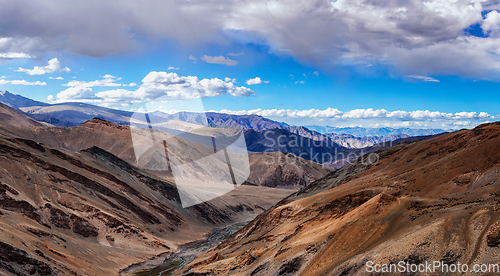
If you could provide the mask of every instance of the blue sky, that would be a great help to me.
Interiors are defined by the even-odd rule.
[[[134,111],[159,97],[169,100],[162,103],[162,111],[189,110],[193,99],[202,96],[205,109],[237,114],[256,114],[292,124],[311,124],[341,126],[392,126],[450,128],[472,127],[480,123],[498,120],[500,99],[500,14],[498,1],[459,1],[435,0],[430,2],[411,1],[405,4],[391,3],[383,5],[368,1],[293,1],[288,3],[265,1],[209,2],[177,3],[153,1],[139,10],[135,1],[125,1],[121,8],[104,1],[82,4],[78,13],[70,5],[55,1],[14,2],[4,7],[0,24],[0,40],[0,89],[38,100],[55,103],[77,101]],[[12,21],[9,11],[20,9]],[[50,4],[60,9],[43,9]],[[71,19],[67,26],[60,24]]]

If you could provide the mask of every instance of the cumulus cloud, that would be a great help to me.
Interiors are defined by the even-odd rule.
[[[358,109],[347,111],[341,111],[335,108],[328,108],[323,110],[317,109],[302,110],[280,109],[259,109],[234,111],[225,109],[217,112],[239,115],[248,115],[253,114],[278,120],[284,120],[291,124],[303,125],[308,123],[315,124],[319,123],[340,126],[359,125],[367,127],[381,126],[418,127],[443,127],[447,129],[455,128],[458,126],[474,126],[480,123],[500,119],[500,116],[494,116],[484,112],[464,112],[450,113],[435,111],[424,110],[410,111],[388,111],[384,109]]]
[[[47,66],[39,67],[41,66],[36,66],[32,69],[25,69],[20,67],[16,70],[14,71],[19,72],[23,72],[29,75],[42,75],[48,73],[52,73],[57,71],[62,72],[70,72],[71,70],[67,67],[62,68],[62,66],[60,62],[59,62],[57,58],[53,58],[48,61],[48,65]]]
[[[76,6],[64,0],[19,0],[3,2],[0,14],[0,52],[25,53],[29,55],[37,55],[63,49],[73,53],[97,57],[140,48],[140,37],[165,38],[192,45],[200,42],[227,43],[229,39],[239,42],[265,44],[275,53],[292,55],[304,63],[334,67],[338,65],[384,65],[388,68],[395,68],[400,75],[435,76],[454,74],[459,76],[499,80],[500,64],[500,39],[497,34],[486,37],[473,37],[466,31],[470,26],[478,24],[487,32],[498,28],[498,13],[494,11],[500,8],[498,1],[488,0],[434,0],[382,1],[348,0],[326,1],[288,0],[270,2],[266,0],[223,1],[161,1],[151,5],[132,0],[122,0],[118,6],[112,1],[84,1]],[[224,57],[208,57],[207,60],[229,65],[236,63]],[[485,20],[481,14],[488,13]]]
[[[92,99],[96,98],[91,88],[85,87],[70,87],[62,91],[57,94],[57,98],[59,102],[65,102],[72,101],[85,100]]]
[[[301,110],[279,109],[260,109],[236,111],[226,110],[222,111],[225,113],[240,115],[254,114],[266,117],[283,117],[306,118],[321,118],[344,119],[365,119],[382,118],[405,119],[444,119],[448,120],[465,119],[483,120],[490,119],[495,119],[495,117],[485,112],[469,112],[447,113],[436,111],[388,111],[384,109],[357,109],[343,112],[335,108],[328,108],[323,110],[317,109]]]
[[[17,85],[35,85],[42,86],[46,85],[46,82],[42,82],[38,81],[34,82],[29,82],[25,80],[7,80],[2,78],[1,80],[0,78],[0,85],[10,84]]]
[[[56,80],[62,80],[65,78],[58,76],[60,77],[49,77],[49,79]]]
[[[249,88],[236,86],[232,81],[226,81],[216,78],[199,80],[197,76],[180,76],[175,73],[158,72],[152,71],[141,81],[143,82],[137,91],[139,96],[148,99],[154,99],[163,96],[171,100],[187,100],[202,97],[213,97],[228,94],[234,96],[246,96],[253,95],[256,93]]]
[[[410,75],[406,77],[411,78],[424,81],[425,82],[440,82],[440,81],[436,79],[431,77],[421,76]]]
[[[264,81],[259,78],[261,77],[256,77],[254,78],[248,79],[245,83],[248,85],[253,85],[265,83],[269,83],[269,81]]]
[[[481,26],[484,32],[492,31],[497,30],[500,28],[500,13],[499,13],[496,11],[492,11],[487,14],[487,15]]]
[[[215,64],[221,64],[229,66],[234,66],[238,64],[238,62],[229,58],[222,56],[209,56],[205,55],[200,58],[200,59],[208,63]]]
[[[108,107],[118,108],[122,108],[149,102],[160,98],[164,101],[173,101],[188,100],[198,98],[214,97],[224,95],[236,96],[240,97],[253,95],[256,93],[247,87],[234,85],[233,79],[222,80],[217,78],[207,79],[200,79],[195,76],[180,76],[175,73],[160,72],[152,71],[142,79],[142,84],[135,90],[119,89],[97,92],[93,92],[92,87],[99,86],[120,86],[112,81],[119,79],[115,77],[91,82],[77,81],[72,81],[65,85],[69,88],[51,97],[51,102],[59,102],[78,101],[90,103]]]
[[[72,80],[65,84],[63,84],[63,86],[76,87],[87,87],[85,88],[100,86],[100,87],[105,86],[109,86],[113,87],[122,86],[122,84],[114,82],[123,79],[118,77],[116,77],[108,74],[103,76],[103,78],[104,79],[87,82],[88,81],[82,81]]]

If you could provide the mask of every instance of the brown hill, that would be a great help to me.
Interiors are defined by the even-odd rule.
[[[0,122],[17,125],[29,126],[40,127],[47,126],[35,120],[30,118],[21,112],[12,108],[5,104],[1,103],[0,104]]]
[[[60,127],[32,128],[23,126],[5,125],[0,124],[0,133],[26,138],[56,148],[75,152],[95,146],[103,149],[136,166],[137,162],[135,157],[130,128],[100,119],[95,118],[77,127],[66,128]],[[279,186],[297,189],[306,185],[313,181],[322,177],[332,170],[319,164],[281,152],[271,152],[267,153],[250,154],[251,175],[247,184],[252,185],[275,187]],[[193,152],[200,151],[203,146],[192,142],[190,147]],[[158,176],[171,179],[171,175],[158,171],[150,171]],[[183,158],[194,158],[189,156],[189,152],[184,152]],[[275,162],[271,167],[260,162]]]
[[[95,147],[76,153],[55,149],[30,140],[12,137],[0,136],[0,237],[0,274],[8,273],[22,275],[116,275],[120,269],[158,254],[176,251],[179,244],[201,239],[215,228],[251,219],[288,194],[290,191],[261,187],[243,186],[221,198],[185,209],[180,204],[179,196],[173,184],[142,171],[100,148]]]
[[[438,261],[448,264],[468,264],[470,269],[475,264],[497,264],[500,251],[500,216],[498,212],[500,205],[500,123],[480,125],[472,130],[464,130],[443,135],[427,141],[410,142],[379,151],[380,161],[374,164],[370,164],[361,159],[315,182],[284,200],[260,216],[215,249],[199,256],[192,264],[187,266],[180,274],[191,275],[358,275],[366,273],[366,262],[385,264],[402,262],[413,264]],[[197,266],[203,260],[205,265]]]
[[[48,127],[44,128],[0,123],[0,234],[0,273],[44,275],[116,275],[118,270],[161,253],[175,252],[180,244],[201,239],[215,229],[236,223],[251,220],[302,185],[307,175],[296,166],[283,165],[282,173],[299,181],[288,189],[269,188],[270,183],[282,183],[274,176],[274,182],[256,183],[263,186],[243,185],[219,198],[185,209],[181,208],[175,184],[138,169],[116,156],[96,146],[97,145],[135,162],[129,128],[98,119],[94,119],[81,126],[72,128]],[[328,172],[315,163],[305,167],[314,169],[306,180],[313,180]],[[199,144],[195,149],[202,151],[207,150]],[[254,165],[260,158],[251,157]],[[268,170],[273,170],[277,167],[269,166]]]
[[[315,163],[285,152],[271,152],[267,153],[249,154],[250,168],[251,173],[246,184],[270,187],[287,188],[301,188],[316,180],[321,178],[334,170],[332,168]]]

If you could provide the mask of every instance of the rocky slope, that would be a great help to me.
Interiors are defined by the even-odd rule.
[[[246,182],[247,185],[252,185],[292,189],[296,189],[301,188],[335,170],[335,169],[326,166],[322,166],[316,163],[285,152],[273,152],[269,153],[249,154],[250,168],[250,175]]]
[[[56,127],[36,128],[0,123],[0,133],[21,137],[39,142],[54,148],[76,152],[96,146],[105,150],[115,155],[133,165],[137,165],[132,141],[131,132],[129,127],[116,124],[100,119],[95,118],[77,127],[66,128],[60,127]],[[247,184],[252,185],[276,187],[277,186],[295,188],[306,185],[313,181],[326,175],[332,169],[326,168],[315,162],[307,161],[294,156],[287,157],[289,166],[283,166],[284,154],[279,151],[274,152],[251,154],[250,159],[251,167],[249,180]],[[171,179],[171,175],[160,171],[152,171],[150,172],[164,178]],[[194,144],[189,148],[194,151],[202,151],[203,146]],[[277,161],[271,166],[263,166],[260,162],[268,161],[266,162]],[[280,176],[286,177],[287,181],[279,180]],[[189,153],[187,156],[185,151],[182,156],[188,159]],[[278,160],[282,160],[281,165],[279,164]],[[289,181],[289,180],[296,180],[299,182]]]
[[[360,159],[334,172],[292,195],[258,217],[231,238],[213,250],[201,256],[178,274],[189,275],[358,275],[366,273],[366,261],[382,264],[396,263],[400,261],[416,264],[438,261],[448,264],[459,263],[472,265],[477,263],[496,264],[500,253],[500,217],[498,213],[500,206],[500,123],[494,123],[443,135],[426,141],[409,142],[378,151],[380,160],[373,164]]]
[[[243,185],[220,197],[188,208],[182,208],[176,187],[173,182],[138,169],[116,155],[135,162],[129,128],[98,119],[94,119],[81,126],[72,128],[38,127],[0,122],[0,275],[116,275],[118,271],[130,265],[161,253],[165,254],[176,251],[179,244],[201,239],[215,229],[252,219],[297,189],[302,182],[285,189],[250,185]],[[7,106],[1,106],[13,116],[11,122],[31,119]],[[288,169],[281,170],[288,176],[300,173],[299,167],[293,167],[293,172],[287,173]],[[310,180],[321,177],[317,171],[312,171]],[[203,145],[197,145],[196,151],[207,151]],[[311,168],[322,167],[314,163]],[[327,174],[327,170],[319,171]]]
[[[41,127],[48,126],[44,124],[30,118],[26,116],[21,112],[12,108],[5,104],[1,103],[0,104],[0,122],[8,124],[37,127]]]
[[[2,256],[0,263],[0,271],[21,275],[50,275],[54,274],[65,275],[75,274],[80,275],[115,273],[127,263],[139,261],[148,255],[167,251],[176,248],[174,236],[183,231],[185,223],[194,221],[192,217],[178,205],[179,200],[173,185],[138,170],[117,158],[96,148],[79,153],[63,152],[25,139],[2,137],[0,141],[0,192],[1,196],[0,237],[2,247],[10,249],[8,254]]]
[[[215,228],[251,219],[289,193],[288,191],[262,187],[243,186],[239,189],[212,201],[184,209],[181,205],[175,185],[138,169],[102,149],[95,147],[75,153],[59,150],[25,139],[3,136],[0,141],[0,247],[3,253],[0,258],[0,272],[22,275],[116,275],[118,271],[135,262],[143,261],[149,257],[162,253],[175,251],[179,244],[199,239]]]

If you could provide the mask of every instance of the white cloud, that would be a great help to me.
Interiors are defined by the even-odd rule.
[[[60,77],[49,77],[49,79],[56,80],[62,80],[65,78],[58,76]]]
[[[380,118],[403,119],[434,119],[453,120],[464,119],[481,120],[492,119],[497,118],[485,112],[469,112],[447,113],[436,111],[388,111],[384,109],[357,109],[344,112],[334,108],[328,108],[324,110],[315,109],[303,110],[277,109],[261,109],[234,111],[228,110],[224,110],[220,112],[231,114],[242,115],[254,114],[266,117],[282,117],[305,118],[320,118],[343,119],[367,119]]]
[[[269,83],[269,81],[263,81],[259,78],[261,77],[254,77],[256,78],[248,79],[245,83],[248,85],[253,85],[265,83]]]
[[[0,85],[10,84],[17,85],[35,85],[42,86],[46,85],[46,82],[42,82],[38,81],[34,82],[29,82],[25,80],[6,80],[2,78],[1,80],[0,78]]]
[[[500,13],[497,11],[492,11],[488,13],[485,19],[481,25],[481,29],[482,28],[484,32],[493,31],[500,29]]]
[[[101,86],[115,87],[122,86],[122,84],[114,82],[123,79],[118,77],[116,77],[108,74],[103,76],[103,78],[104,79],[87,82],[88,81],[82,81],[72,80],[65,84],[63,84],[63,86],[76,87],[94,87],[98,86],[103,87]]]
[[[213,97],[225,94],[228,94],[234,96],[247,96],[256,94],[251,89],[244,87],[235,86],[232,81],[226,81],[216,78],[199,80],[196,76],[180,76],[175,73],[158,72],[152,71],[142,81],[143,83],[137,91],[140,96],[149,99],[154,99],[162,96],[166,96],[171,100],[185,100],[202,97]]]
[[[226,83],[227,82],[231,82],[236,83],[236,78],[230,79],[232,78],[226,77],[225,78]]]
[[[190,54],[189,58],[195,65],[197,61],[197,58],[195,56],[191,55]]]
[[[241,52],[235,53],[232,52],[227,54],[230,56],[235,56],[235,57],[244,55],[244,52]]]
[[[305,81],[303,80],[299,81],[296,81],[295,84],[305,84]]]
[[[179,67],[175,67],[171,66],[166,69],[168,70],[180,70],[180,68]]]
[[[208,63],[215,64],[221,64],[229,66],[234,66],[238,64],[238,62],[229,58],[222,56],[209,56],[205,55],[200,58],[200,59]]]
[[[14,52],[9,52],[7,53],[0,53],[0,58],[5,59],[9,59],[26,58],[31,58],[32,56],[28,54],[24,53]]]
[[[239,115],[248,115],[253,114],[281,121],[285,121],[290,124],[302,125],[311,124],[327,124],[339,126],[359,125],[367,127],[381,126],[402,127],[442,127],[448,129],[452,129],[461,125],[469,127],[492,120],[499,120],[500,116],[494,116],[484,112],[466,112],[448,113],[436,111],[421,110],[413,111],[388,111],[384,109],[358,109],[347,111],[341,111],[335,108],[328,108],[323,110],[316,109],[302,110],[280,109],[259,109],[234,111],[225,109],[217,112]]]
[[[69,88],[57,94],[56,97],[52,97],[52,102],[59,102],[78,101],[90,103],[108,107],[119,108],[123,108],[152,101],[161,97],[166,101],[188,100],[197,98],[214,97],[223,95],[240,96],[238,97],[254,95],[256,93],[247,87],[237,86],[232,82],[235,79],[223,80],[217,78],[207,79],[199,79],[195,76],[180,76],[175,73],[160,72],[152,71],[142,79],[142,84],[135,90],[118,89],[98,92],[93,92],[92,87],[97,86],[118,86],[112,85],[105,80],[114,80],[120,78],[110,78],[92,82],[72,81],[67,84]]]
[[[48,61],[48,65],[47,66],[39,67],[41,66],[36,66],[32,69],[25,69],[20,67],[16,70],[14,71],[19,72],[23,72],[29,75],[42,75],[48,73],[52,73],[57,71],[62,72],[71,72],[71,70],[70,69],[66,67],[62,68],[61,64],[56,57]]]
[[[62,91],[57,94],[57,101],[60,102],[64,102],[82,100],[94,99],[95,97],[94,93],[93,93],[91,88],[83,87],[70,87]],[[50,96],[53,98],[51,94]]]
[[[313,75],[318,76],[319,76],[319,72],[318,71],[315,71],[314,70]]]
[[[421,76],[410,75],[406,77],[411,78],[424,81],[425,82],[440,82],[440,81],[436,79],[431,77]]]

